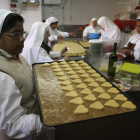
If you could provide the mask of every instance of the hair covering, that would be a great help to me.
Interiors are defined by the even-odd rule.
[[[40,22],[35,22],[32,26],[28,36],[27,37],[24,43],[24,47],[22,52],[21,55],[24,56],[30,65],[30,66],[34,63],[36,62],[39,50],[41,46],[43,41],[44,41],[45,35],[47,30],[49,30],[48,25],[44,23]]]
[[[100,18],[97,23],[99,24],[97,25],[101,25],[101,27],[105,30],[101,30],[101,34],[105,37],[111,38],[115,39],[119,41],[121,40],[121,33],[119,28],[108,18],[104,16]]]
[[[140,19],[140,15],[139,17],[136,19]]]
[[[12,12],[8,10],[0,9],[0,32],[1,34],[2,27],[5,19],[8,14],[12,13]]]
[[[45,23],[48,25],[52,24],[50,23],[58,22],[58,20],[54,17],[49,17],[46,21]]]
[[[92,21],[97,21],[97,19],[96,18],[92,18],[90,24],[92,27]]]

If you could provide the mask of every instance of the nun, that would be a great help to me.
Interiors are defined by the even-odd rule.
[[[116,26],[118,25],[116,25],[108,18],[104,16],[100,18],[99,19],[97,22],[101,30],[101,38],[99,39],[110,38],[117,40],[116,41],[116,43],[120,43],[121,39],[121,32],[119,28]]]
[[[28,36],[27,37],[24,43],[24,47],[23,50],[21,54],[28,62],[31,67],[33,63],[46,62],[51,62],[53,61],[52,58],[60,58],[62,54],[66,52],[67,51],[67,47],[64,47],[61,51],[57,52],[55,52],[51,51],[51,48],[47,44],[49,36],[49,26],[47,24],[40,22],[35,22],[32,26]],[[69,60],[69,57],[65,55],[64,60]]]
[[[92,18],[92,19],[89,26],[84,29],[83,34],[83,38],[85,38],[89,36],[89,33],[100,33],[101,32],[100,28],[97,24],[97,19],[96,18]]]
[[[12,11],[4,10],[0,9],[0,140],[14,140],[18,139],[27,140],[32,140],[35,136],[44,131],[49,130],[53,128],[43,126],[40,119],[39,114],[39,107],[36,94],[34,83],[33,74],[29,65],[25,58],[20,55],[24,46],[24,32],[23,25],[24,19],[20,15],[10,12]],[[46,132],[44,136],[46,138]]]
[[[49,31],[50,35],[49,40],[49,45],[51,48],[51,42],[53,42],[57,40],[62,40],[63,38],[70,37],[76,37],[76,34],[74,33],[62,32],[58,30],[57,31],[58,20],[54,17],[49,17],[46,21],[45,23],[48,25],[49,25]]]

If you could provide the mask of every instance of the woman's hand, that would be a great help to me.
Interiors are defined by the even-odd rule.
[[[64,59],[66,61],[70,60],[69,56],[65,56]]]
[[[57,36],[58,39],[61,40],[64,38],[61,36]]]
[[[119,50],[119,52],[128,56],[131,52],[133,50],[126,49],[122,49],[124,50]]]
[[[68,51],[67,46],[65,46],[61,51],[61,55]]]
[[[121,47],[120,51],[121,50],[128,49],[125,47]]]
[[[76,34],[74,33],[69,33],[69,36],[76,37]]]

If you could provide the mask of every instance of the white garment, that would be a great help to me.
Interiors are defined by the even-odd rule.
[[[28,62],[31,67],[33,63],[44,62],[52,62],[52,59],[50,58],[52,55],[49,56],[46,51],[42,48],[41,47],[43,40],[44,42],[45,35],[47,30],[49,30],[48,27],[48,25],[44,23],[40,22],[35,22],[31,28],[30,32],[24,43],[24,47],[22,52],[21,54]],[[53,52],[53,55],[56,55],[56,57],[60,57],[60,52]]]
[[[49,43],[48,43],[50,47],[51,43],[52,42],[58,40],[57,36],[62,36],[64,38],[69,37],[69,33],[65,32],[58,31],[55,27],[55,29],[52,29],[49,25],[49,34],[50,32]],[[58,21],[55,17],[51,17],[47,19],[45,23],[48,25],[52,24],[50,23],[58,22]]]
[[[128,43],[130,42],[134,44],[136,44],[134,48],[134,54],[135,60],[136,60],[140,61],[140,34],[136,33],[138,34],[133,35],[128,41],[126,45],[123,46],[126,47],[127,47]]]
[[[98,22],[98,25],[102,25],[101,26],[104,30],[101,29],[101,39],[106,38],[112,38],[117,40],[117,42],[118,44],[121,40],[121,32],[119,28],[109,19],[106,17],[102,17],[98,20],[97,24]]]
[[[98,25],[95,27],[94,28],[91,24],[90,26],[86,27],[83,32],[83,37],[86,38],[88,33],[100,33],[101,31]]]
[[[7,74],[0,72],[0,90],[1,88],[0,95],[0,123],[0,129],[11,138],[16,138],[18,139],[26,137],[34,133],[34,132],[39,133],[41,130],[42,125],[40,121],[40,117],[38,115],[32,114],[27,115],[26,113],[26,109],[23,108],[20,104],[22,96],[19,90],[15,84],[15,82],[13,78]],[[16,113],[13,113],[14,112]]]

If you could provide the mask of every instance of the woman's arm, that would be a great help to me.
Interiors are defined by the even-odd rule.
[[[38,115],[32,114],[27,115],[26,113],[26,109],[24,108],[20,105],[22,96],[18,88],[15,84],[15,83],[14,79],[7,74],[2,72],[0,72],[0,131],[1,131],[8,136],[12,138],[20,139],[36,133],[38,133],[41,131],[42,125],[40,121],[40,117]]]

